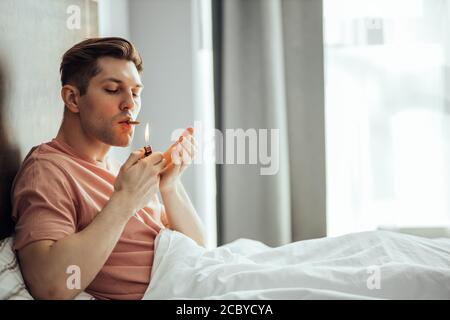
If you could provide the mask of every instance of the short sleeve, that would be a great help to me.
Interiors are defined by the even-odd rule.
[[[12,193],[13,212],[12,213],[13,218],[16,222],[15,231],[15,240],[14,249],[18,250],[33,242],[41,240],[52,240],[56,241],[76,232],[77,218],[75,200],[72,191],[69,186],[68,178],[64,171],[55,164],[46,160],[36,160],[20,171],[13,188]]]

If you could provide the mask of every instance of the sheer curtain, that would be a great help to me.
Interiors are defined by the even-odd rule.
[[[418,0],[396,1],[366,0],[324,0],[324,30],[326,114],[327,192],[327,235],[335,235],[379,228],[385,226],[410,227],[449,226],[450,210],[449,193],[450,189],[449,170],[450,159],[449,76],[449,11],[450,2],[445,0],[425,1]]]

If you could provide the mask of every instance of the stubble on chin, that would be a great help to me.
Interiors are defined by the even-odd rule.
[[[133,138],[134,133],[134,129],[133,131],[129,133],[121,132],[116,132],[113,130],[109,128],[103,128],[103,129],[99,131],[97,135],[99,140],[103,141],[102,142],[111,146],[120,147],[126,147],[130,145]]]
[[[133,133],[127,134],[122,133],[121,135],[115,136],[113,135],[109,136],[109,143],[111,146],[122,147],[127,147],[131,144],[133,137]]]

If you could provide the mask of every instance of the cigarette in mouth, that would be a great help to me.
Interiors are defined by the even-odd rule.
[[[130,120],[126,122],[129,124],[134,124],[135,125],[140,124],[140,121],[139,121]]]

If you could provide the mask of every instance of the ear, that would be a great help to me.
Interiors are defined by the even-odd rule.
[[[61,92],[61,96],[64,102],[66,108],[68,108],[70,112],[75,113],[79,113],[79,105],[80,93],[77,87],[70,85],[67,84],[62,87]]]

